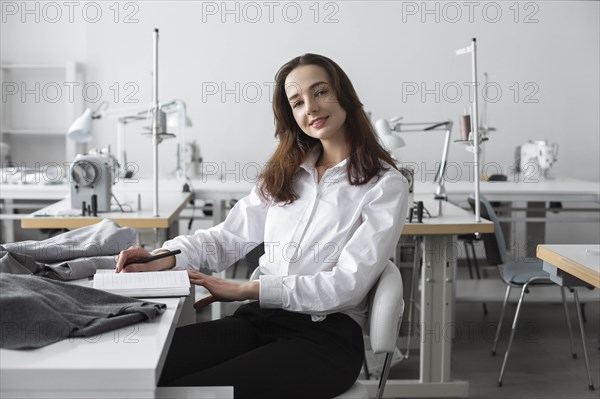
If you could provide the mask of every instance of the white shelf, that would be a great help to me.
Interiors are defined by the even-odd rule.
[[[41,70],[59,70],[63,71],[67,69],[67,65],[52,65],[30,64],[1,64],[0,67],[2,69],[18,69]],[[77,67],[77,63],[74,65]]]
[[[5,128],[1,128],[0,131],[3,133],[8,134],[31,135],[64,135],[67,133],[63,130],[58,129],[60,128],[54,129],[23,129]]]
[[[88,148],[82,144],[78,144],[66,139],[66,134],[69,123],[79,117],[85,108],[85,100],[78,97],[73,102],[66,102],[65,107],[56,112],[56,108],[61,105],[47,104],[41,108],[36,104],[18,103],[18,99],[13,98],[12,102],[7,102],[0,110],[0,120],[4,121],[4,126],[0,126],[0,133],[9,135],[7,139],[14,150],[18,147],[20,152],[19,156],[24,158],[24,151],[30,143],[30,138],[40,137],[64,138],[56,144],[64,148],[64,155],[55,161],[71,161],[77,153],[83,153]],[[41,76],[45,78],[50,74],[58,82],[77,82],[82,86],[85,80],[83,64],[73,61],[68,61],[63,64],[5,63],[0,64],[0,80],[4,82],[6,77],[11,76],[19,77],[23,75],[22,79],[34,79]],[[25,122],[31,122],[31,118],[39,116],[40,112],[52,116],[56,115],[56,118],[41,128],[27,126]],[[7,117],[12,114],[12,118]]]

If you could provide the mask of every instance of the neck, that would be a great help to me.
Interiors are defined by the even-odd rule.
[[[339,163],[348,157],[350,152],[350,146],[343,137],[341,140],[321,140],[323,151],[317,162],[317,166],[326,166],[330,167]]]

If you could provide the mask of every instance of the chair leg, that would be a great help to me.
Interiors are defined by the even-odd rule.
[[[465,251],[466,258],[470,279],[473,279],[473,275],[472,266],[470,258],[470,255],[467,241],[465,240],[463,243]]]
[[[410,291],[407,324],[408,322],[407,344],[406,348],[405,359],[409,359],[411,337],[413,332],[413,310],[415,306],[415,295],[416,287],[418,283],[420,267],[421,255],[421,237],[416,238],[413,264]]]
[[[472,252],[472,257],[475,270],[478,281],[481,277],[480,270],[476,255],[474,243],[472,241],[470,244]],[[484,301],[482,304],[483,307],[484,315],[488,315],[487,305]]]
[[[393,352],[391,353],[387,353],[385,358],[384,365],[382,371],[381,377],[379,381],[377,393],[376,398],[380,399],[384,396],[383,395],[391,366],[392,356],[393,358]]]
[[[509,355],[512,344],[513,343],[521,308],[526,290],[527,290],[528,282],[522,288],[519,300],[517,306],[512,326],[509,340],[506,352],[504,358],[500,373],[499,380],[498,378],[497,386],[502,386],[502,382],[503,376]]]
[[[496,356],[496,350],[497,344],[501,330],[502,325],[505,312],[508,300],[512,286],[508,285],[506,290],[504,299],[500,314],[500,316],[495,336],[492,351],[492,356]]]
[[[478,261],[477,261],[474,243],[472,241],[470,244],[475,272],[477,279],[481,279],[481,278]]]
[[[561,293],[564,310],[565,317],[566,319],[569,336],[570,342],[570,347],[573,360],[574,359],[578,358],[574,348],[573,334],[568,310],[568,309],[564,287],[560,286]]]
[[[583,347],[584,358],[588,377],[588,386],[590,390],[594,390],[594,386],[591,377],[587,352],[586,347],[585,334],[581,309],[578,294],[577,289],[574,289],[573,294],[574,292],[575,303],[577,311],[578,319]]]
[[[370,380],[370,374],[366,357],[366,355],[363,362],[363,369],[365,374],[365,378],[366,380]]]

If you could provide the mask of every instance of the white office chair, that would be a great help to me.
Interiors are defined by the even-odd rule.
[[[389,261],[378,281],[369,294],[368,331],[373,352],[377,354],[385,353],[386,355],[377,391],[377,399],[382,398],[391,365],[392,357],[395,350],[404,309],[402,277],[396,265]],[[334,399],[368,399],[367,388],[358,380],[349,390]]]
[[[398,268],[393,262],[389,261],[375,285],[369,293],[369,305],[367,325],[373,352],[377,354],[385,353],[386,355],[377,391],[377,399],[382,398],[398,336],[404,308],[402,278]],[[198,387],[159,387],[156,392],[156,398],[201,398]],[[367,388],[357,380],[350,389],[334,399],[369,399]]]

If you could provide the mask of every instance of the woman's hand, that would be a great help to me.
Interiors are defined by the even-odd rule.
[[[211,295],[196,302],[193,306],[197,309],[204,307],[216,301],[227,302],[259,299],[259,281],[252,281],[241,283],[226,280],[211,276],[195,271],[188,270],[189,281],[193,284],[202,286],[208,290]]]
[[[137,246],[133,246],[120,252],[120,254],[115,257],[116,265],[116,272],[139,272],[158,271],[172,268],[175,264],[175,257],[173,256],[156,260],[142,264],[133,263],[124,268],[125,263],[146,258],[152,255],[156,255],[167,250],[157,250],[150,253],[141,247]]]

